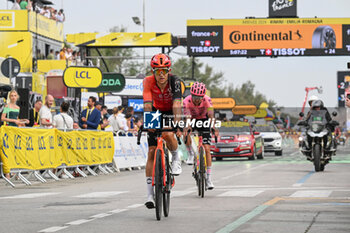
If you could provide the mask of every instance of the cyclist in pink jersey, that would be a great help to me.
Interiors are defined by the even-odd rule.
[[[189,137],[189,134],[187,135],[188,130],[197,130],[198,132],[202,132],[203,144],[205,149],[207,165],[207,186],[210,191],[214,186],[211,180],[211,168],[212,164],[210,150],[211,137],[210,132],[210,127],[212,124],[210,123],[214,121],[214,110],[209,96],[205,95],[206,91],[205,84],[196,82],[191,86],[191,95],[187,96],[183,101],[184,113],[186,115],[187,121],[191,121],[194,119],[195,123],[193,129],[188,123],[183,135],[187,138],[187,144],[186,144],[189,155],[188,159],[187,164],[192,165],[194,157],[194,153],[191,146],[191,137]],[[205,124],[208,120],[210,124]],[[214,133],[217,135],[217,131]]]

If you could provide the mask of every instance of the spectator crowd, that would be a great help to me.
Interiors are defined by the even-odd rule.
[[[44,16],[47,18],[54,20],[58,22],[63,22],[65,21],[65,17],[64,10],[62,9],[58,10],[51,7],[45,5],[43,6],[42,7],[37,4],[34,5],[32,1],[30,0],[15,0],[13,6],[12,5],[12,10],[23,10],[34,11],[39,14]]]

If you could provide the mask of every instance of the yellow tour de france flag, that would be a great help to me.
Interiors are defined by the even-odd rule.
[[[64,164],[67,166],[101,164],[112,162],[114,151],[113,134],[110,132],[86,131],[81,131],[63,132],[56,129],[24,129],[6,126],[1,128],[1,159],[3,163],[4,173],[9,173],[11,169],[23,169],[38,170],[42,169],[55,168]]]

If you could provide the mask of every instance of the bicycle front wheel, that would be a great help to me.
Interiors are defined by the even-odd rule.
[[[155,175],[155,208],[157,221],[161,219],[162,205],[162,199],[163,195],[162,191],[163,183],[163,178],[162,163],[161,161],[162,157],[161,150],[157,150],[156,154]]]
[[[165,155],[166,176],[166,184],[165,191],[163,194],[163,206],[164,216],[167,217],[168,217],[170,206],[170,191],[172,184],[172,177],[170,173],[170,166],[169,159],[167,155]],[[166,151],[165,154],[167,154]]]
[[[199,171],[200,179],[200,185],[199,190],[200,188],[200,195],[203,199],[204,198],[205,184],[206,179],[205,176],[205,164],[204,155],[204,151],[203,147],[200,147],[200,157],[199,155],[200,163],[200,173]]]

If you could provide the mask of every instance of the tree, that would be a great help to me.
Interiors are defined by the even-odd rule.
[[[254,90],[256,85],[251,82],[252,81],[248,81],[239,86],[236,88],[233,87],[233,84],[231,84],[227,87],[225,88],[227,89],[226,93],[227,97],[232,97],[236,100],[236,104],[243,105],[254,105],[258,107],[259,107],[262,102],[267,102],[270,107],[273,107],[277,104],[272,100],[267,100],[266,96],[259,92]]]
[[[223,72],[214,72],[214,69],[208,65],[204,65],[198,58],[194,58],[195,65],[194,70],[194,80],[205,83],[207,88],[209,89],[212,97],[230,97],[235,98],[236,104],[243,105],[254,105],[259,107],[262,102],[267,102],[272,109],[276,104],[273,100],[269,100],[261,93],[255,91],[255,85],[250,81],[248,81],[239,86],[235,88],[231,82],[229,85],[222,86],[225,80]],[[191,79],[192,77],[192,58],[180,58],[173,63],[172,68],[172,73],[184,79],[188,78]]]
[[[204,65],[198,58],[194,58],[195,65],[194,70],[194,80],[205,83],[210,90],[212,96],[218,96],[222,90],[221,85],[224,80],[224,76],[222,72],[214,72],[214,69],[208,65]],[[179,58],[172,66],[172,73],[182,78],[186,78],[191,79],[192,77],[192,58]]]

